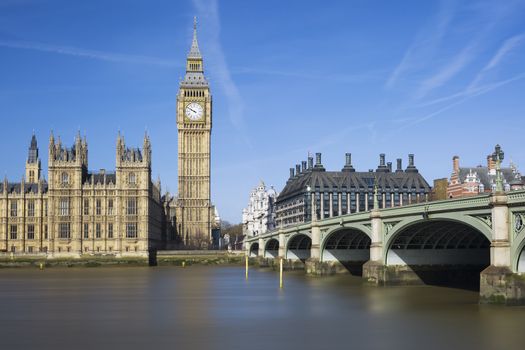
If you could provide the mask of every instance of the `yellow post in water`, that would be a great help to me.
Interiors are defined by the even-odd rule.
[[[245,254],[245,276],[246,280],[248,279],[249,263],[249,258],[247,254]]]
[[[280,287],[282,290],[283,286],[283,259],[281,256],[280,261],[280,268],[279,266],[280,274]]]
[[[185,265],[185,261],[182,262],[182,266],[184,269]]]
[[[43,271],[43,263],[40,263],[39,267],[41,271],[42,269]]]

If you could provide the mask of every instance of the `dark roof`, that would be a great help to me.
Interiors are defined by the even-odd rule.
[[[55,160],[62,161],[71,161],[71,162],[76,160],[76,147],[74,144],[71,148],[59,146],[56,152],[55,159]]]
[[[476,173],[480,181],[485,187],[485,188],[490,189],[493,182],[495,182],[496,175],[490,174],[488,167],[479,166],[477,167],[460,167],[459,172],[459,179],[461,183],[465,182],[467,175],[471,172]],[[523,184],[523,179],[520,174],[516,172],[513,168],[507,167],[509,168],[502,168],[501,171],[504,179],[506,183],[511,184]]]
[[[204,76],[203,72],[187,72],[185,75],[184,79],[180,84],[181,87],[191,88],[195,88],[197,87],[201,88],[204,87],[208,87],[208,81],[207,81],[205,76]]]
[[[88,173],[88,174],[85,180],[85,183],[104,184],[116,184],[116,174],[114,173],[108,173],[101,172],[97,173]]]
[[[10,193],[15,193],[20,194],[21,192],[21,183],[8,183],[7,186],[7,192]],[[25,183],[24,186],[24,193],[38,193],[38,183]],[[48,186],[47,182],[43,182],[42,184],[43,192],[47,192],[48,188]],[[4,191],[4,182],[0,183],[0,192]]]
[[[373,188],[376,177],[377,179],[378,190],[380,192],[395,188],[404,189],[415,189],[418,193],[422,190],[425,192],[430,192],[430,186],[420,173],[415,171],[407,172],[400,171],[392,172],[388,171],[374,172],[326,171],[307,170],[306,172],[301,173],[288,181],[284,188],[278,197],[278,201],[284,200],[305,192],[308,185],[313,191],[317,187],[321,191],[339,191],[345,188],[348,190],[352,188],[368,189]]]
[[[37,146],[37,142],[35,134],[33,134],[31,140],[30,145],[30,149],[36,150],[38,148]]]
[[[121,158],[121,160],[125,161],[136,162],[141,162],[143,159],[141,150],[138,148],[126,148],[123,152]]]
[[[31,141],[30,146],[28,150],[28,157],[27,162],[31,164],[36,164],[38,161],[38,149],[37,145],[36,136],[33,134]]]

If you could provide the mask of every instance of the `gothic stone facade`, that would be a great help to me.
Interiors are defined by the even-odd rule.
[[[146,256],[149,250],[159,248],[163,210],[160,201],[160,184],[153,184],[151,180],[151,146],[149,137],[145,136],[142,149],[132,149],[125,146],[124,139],[119,135],[117,140],[116,159],[116,171],[111,173],[102,170],[98,172],[88,172],[88,148],[86,139],[77,135],[73,147],[67,148],[51,134],[49,142],[48,181],[43,180],[36,138],[32,138],[26,165],[26,175],[21,182],[13,183],[5,179],[0,185],[0,251],[32,254],[41,252],[53,257],[77,257],[83,254],[107,254],[119,256]]]

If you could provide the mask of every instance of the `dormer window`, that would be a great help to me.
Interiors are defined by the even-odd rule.
[[[62,184],[68,184],[69,182],[69,177],[68,173],[64,172],[61,176],[61,180]]]
[[[129,184],[136,184],[136,175],[134,173],[130,173],[128,177],[128,180]]]

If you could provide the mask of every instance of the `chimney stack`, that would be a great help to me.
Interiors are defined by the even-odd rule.
[[[306,161],[302,161],[301,163],[302,167],[302,171],[303,173],[306,172],[307,168],[307,163]]]
[[[495,169],[495,165],[494,160],[493,160],[491,155],[488,155],[487,158],[487,167],[489,171],[489,172],[493,169]]]
[[[453,157],[453,170],[455,173],[459,173],[459,155],[458,157],[457,155]]]
[[[294,176],[294,168],[290,168],[290,178],[291,180]]]
[[[316,153],[316,163],[313,170],[318,171],[325,171],[325,169],[322,164],[321,159],[321,153]]]
[[[387,165],[389,172],[392,172],[392,163],[390,162],[388,162]]]
[[[388,172],[388,168],[385,162],[385,155],[386,154],[382,153],[380,155],[380,162],[378,168],[375,170],[378,172]]]
[[[396,172],[401,172],[403,171],[402,166],[402,160],[403,159],[399,158],[397,160],[397,167]]]
[[[342,170],[343,171],[347,171],[354,172],[355,170],[352,165],[351,157],[351,153],[345,153],[345,164]]]
[[[408,157],[409,164],[406,170],[406,172],[418,172],[418,171],[414,164],[414,154],[409,154]]]
[[[312,169],[313,167],[313,158],[314,157],[310,156],[308,158],[308,169]]]
[[[301,166],[300,164],[296,164],[295,168],[296,170],[295,169],[296,175],[302,174],[301,173]]]

